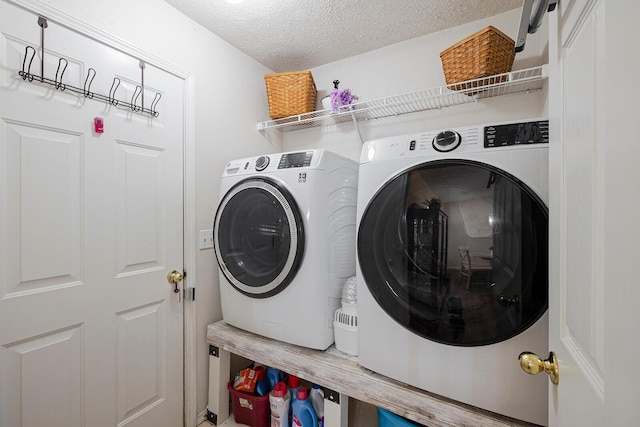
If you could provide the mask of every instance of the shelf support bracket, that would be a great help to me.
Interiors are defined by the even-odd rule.
[[[230,353],[220,347],[209,345],[209,381],[207,415],[208,421],[216,425],[223,422],[228,418],[230,413],[229,404],[229,393],[227,387],[227,383],[230,372]]]
[[[358,133],[360,140],[360,141],[363,145],[365,141],[364,140],[357,120],[353,111],[350,112],[350,113],[354,126]]]
[[[348,404],[349,400],[348,396],[324,387],[324,391],[325,395],[324,400],[324,421],[326,426],[347,427],[348,425]]]

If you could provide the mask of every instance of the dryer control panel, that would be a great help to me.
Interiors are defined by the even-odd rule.
[[[515,145],[534,144],[549,143],[549,129],[548,120],[541,120],[539,121],[534,121],[488,126],[484,127],[484,148],[501,147]]]

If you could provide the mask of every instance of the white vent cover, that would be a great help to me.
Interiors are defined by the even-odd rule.
[[[336,309],[333,325],[334,325],[335,343],[336,348],[341,351],[354,356],[358,356],[358,339],[357,314],[352,312],[345,312],[342,308]]]

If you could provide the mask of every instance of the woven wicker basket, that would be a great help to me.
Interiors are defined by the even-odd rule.
[[[469,80],[510,72],[515,56],[515,41],[491,25],[464,39],[440,53],[445,78],[448,85]],[[455,86],[454,89],[459,90],[464,88]]]
[[[302,71],[300,72],[292,72],[272,74],[264,76],[266,87],[269,109],[269,115],[272,119],[276,119],[315,111],[317,90],[312,75],[310,71]]]

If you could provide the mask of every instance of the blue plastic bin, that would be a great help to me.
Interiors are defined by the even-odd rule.
[[[401,417],[389,411],[379,407],[377,407],[378,421],[378,427],[419,427],[419,425],[412,423]]]

